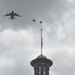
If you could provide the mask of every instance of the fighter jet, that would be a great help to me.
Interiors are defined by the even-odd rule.
[[[41,24],[42,24],[42,21],[38,22]]]
[[[22,16],[18,15],[18,12],[16,15],[16,12],[15,14],[13,10],[11,13],[6,13],[8,14],[4,15],[5,16],[3,17],[10,16],[9,20],[10,19],[12,20],[16,18],[14,16],[20,17]]]
[[[37,20],[33,19],[33,23],[34,22]]]

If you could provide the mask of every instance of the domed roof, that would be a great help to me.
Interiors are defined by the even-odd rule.
[[[31,64],[34,68],[35,64],[41,63],[48,64],[49,67],[52,66],[53,62],[49,59],[47,59],[47,57],[41,54],[37,57],[37,58],[31,61]]]
[[[43,58],[47,59],[47,57],[41,54],[36,58]]]

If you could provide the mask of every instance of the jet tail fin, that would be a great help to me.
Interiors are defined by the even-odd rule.
[[[13,18],[11,17],[8,18],[14,20],[12,19],[16,19],[14,16]]]

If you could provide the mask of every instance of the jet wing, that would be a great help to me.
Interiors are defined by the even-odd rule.
[[[14,16],[16,16],[21,17],[21,16],[15,13],[14,12]]]
[[[3,16],[11,16],[11,13],[8,14],[8,13],[5,15]]]

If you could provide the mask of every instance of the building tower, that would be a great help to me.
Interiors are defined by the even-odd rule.
[[[36,59],[32,60],[30,64],[31,64],[32,67],[34,67],[34,75],[49,75],[49,69],[52,65],[53,63],[50,59],[46,59],[48,58],[42,54],[42,45],[41,47],[41,53]],[[42,44],[42,38],[41,40],[41,46]],[[42,31],[42,30],[41,29],[41,31]]]

